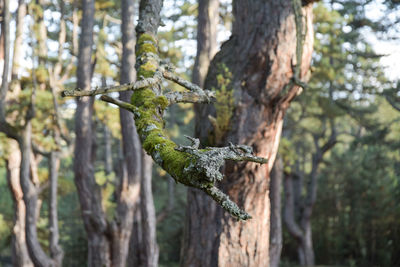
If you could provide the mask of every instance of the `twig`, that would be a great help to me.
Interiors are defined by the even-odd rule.
[[[216,202],[220,204],[221,207],[239,220],[247,220],[252,218],[248,213],[243,210],[240,209],[234,202],[229,199],[229,196],[224,193],[216,187],[214,186],[203,189],[203,191],[213,198]]]
[[[127,102],[121,101],[113,98],[106,95],[103,95],[99,98],[103,101],[114,104],[120,107],[121,108],[123,108],[133,112],[135,112],[137,108],[129,103]]]
[[[171,72],[167,70],[164,70],[162,73],[163,77],[174,82],[191,91],[198,92],[200,92],[204,90],[197,85],[190,82]]]

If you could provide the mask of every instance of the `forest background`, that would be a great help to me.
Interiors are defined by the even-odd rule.
[[[398,45],[400,15],[398,1],[341,0],[314,2],[314,49],[309,80],[303,91],[292,103],[286,114],[278,156],[271,178],[278,182],[271,188],[272,214],[280,218],[271,218],[271,249],[276,246],[279,252],[269,252],[280,256],[280,266],[312,265],[353,266],[400,266],[400,84],[393,55],[399,55],[399,51],[387,51],[378,42]],[[79,26],[82,15],[80,2],[50,0],[6,1],[2,2],[1,60],[11,67],[7,96],[2,95],[1,112],[20,129],[31,127],[32,152],[27,156],[30,163],[29,178],[36,187],[32,229],[38,234],[32,237],[40,253],[65,266],[86,266],[88,261],[87,235],[81,213],[81,206],[74,181],[74,143],[76,124],[74,115],[77,105],[74,99],[61,97],[61,91],[77,87]],[[128,263],[147,266],[177,266],[182,262],[183,240],[187,202],[187,188],[175,182],[166,172],[156,165],[142,163],[140,202],[132,219],[133,234],[129,241]],[[119,211],[119,178],[127,174],[126,157],[122,148],[122,134],[119,109],[114,105],[95,100],[92,120],[94,153],[92,159],[105,220],[112,222]],[[111,86],[122,80],[123,45],[121,26],[123,22],[121,1],[95,0],[93,53],[90,57],[92,65],[92,86]],[[166,0],[161,14],[164,26],[159,28],[159,52],[162,58],[175,65],[177,73],[190,80],[196,56],[198,3],[193,1]],[[15,259],[18,219],[22,199],[13,182],[13,170],[18,167],[18,145],[0,132],[0,265],[10,266]],[[186,144],[185,135],[193,136],[195,125],[195,112],[192,104],[177,104],[166,109],[167,133],[176,143]],[[230,1],[215,1],[217,47],[229,37],[232,23],[232,9]],[[316,258],[307,263],[299,251],[308,249]],[[4,38],[4,26],[7,15],[11,39]],[[132,22],[137,21],[139,3],[134,2]],[[26,266],[31,266],[29,254],[25,249]],[[181,90],[171,82],[167,87],[174,90]],[[10,54],[4,53],[8,41]],[[6,15],[5,5],[11,13]],[[311,240],[311,247],[304,244]]]

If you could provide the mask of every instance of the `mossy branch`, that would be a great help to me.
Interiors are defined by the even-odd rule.
[[[226,160],[241,161],[249,161],[261,164],[268,162],[265,158],[254,156],[251,147],[231,144],[227,147],[220,147],[199,149],[200,143],[198,139],[188,137],[192,142],[192,146],[184,146],[178,145],[169,138],[164,129],[163,111],[170,105],[176,103],[208,103],[215,98],[214,92],[205,90],[173,73],[170,66],[161,65],[158,55],[157,40],[154,33],[148,32],[142,32],[139,27],[136,51],[138,81],[133,84],[102,88],[89,91],[64,91],[64,96],[89,96],[127,90],[133,90],[130,104],[105,95],[101,95],[101,100],[112,103],[133,113],[137,130],[144,149],[153,159],[159,165],[171,175],[175,181],[201,190],[210,196],[234,217],[240,220],[246,220],[252,217],[242,210],[214,185],[218,181],[222,180],[223,176],[220,170]],[[162,79],[168,79],[186,88],[189,92],[172,92],[164,93],[162,89]]]

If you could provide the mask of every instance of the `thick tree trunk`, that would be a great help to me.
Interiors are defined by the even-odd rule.
[[[154,267],[158,266],[158,261],[159,251],[156,239],[156,220],[154,204],[152,193],[151,179],[152,177],[152,169],[153,161],[151,157],[144,152],[142,152],[142,175],[140,196],[141,196],[140,202],[141,214],[142,238],[141,251],[143,258],[142,266],[149,267]]]
[[[88,241],[88,266],[110,266],[110,248],[105,235],[107,228],[107,224],[101,204],[101,199],[100,188],[95,182],[92,158],[93,139],[92,124],[93,102],[95,98],[83,97],[77,100],[77,108],[75,116],[75,125],[76,137],[74,159],[75,182],[78,192],[84,225],[87,233]],[[94,15],[94,0],[82,0],[82,10],[81,33],[79,45],[78,65],[77,76],[77,87],[86,90],[90,89],[92,70],[91,58],[92,54]]]
[[[266,157],[270,161],[264,166],[249,163],[234,164],[230,163],[226,164],[224,171],[226,177],[221,183],[222,188],[237,203],[248,211],[253,217],[250,221],[239,222],[203,200],[200,205],[191,204],[188,225],[198,225],[197,235],[194,231],[190,232],[192,243],[204,241],[201,252],[193,246],[187,246],[186,253],[187,257],[196,260],[184,266],[269,266],[269,226],[270,210],[268,192],[269,174],[274,162],[280,138],[283,116],[290,102],[298,92],[298,87],[294,85],[292,79],[295,75],[296,57],[301,59],[299,78],[304,77],[307,72],[311,58],[313,32],[312,27],[312,6],[308,4],[302,8],[303,17],[302,21],[307,29],[304,44],[302,56],[296,56],[296,25],[292,0],[282,1],[233,1],[234,22],[231,38],[221,47],[221,51],[215,56],[210,66],[205,85],[206,88],[220,88],[223,81],[228,91],[232,91],[231,95],[218,90],[228,101],[221,100],[216,112],[212,106],[202,109],[199,113],[201,123],[196,125],[196,131],[203,144],[215,143],[221,145],[230,142],[251,145],[258,156]],[[225,128],[216,129],[223,126],[208,121],[209,113],[216,117],[215,121],[220,122],[229,121]],[[221,106],[232,113],[219,113]],[[203,251],[208,254],[207,258],[200,255]],[[205,224],[195,223],[200,218]],[[234,107],[229,106],[228,102],[234,102]]]
[[[26,245],[25,229],[26,209],[25,204],[23,200],[23,194],[22,189],[20,183],[20,172],[21,154],[18,145],[18,143],[14,140],[9,139],[8,141],[10,153],[7,160],[7,179],[13,200],[14,206],[14,223],[12,231],[13,235],[12,240],[12,258],[13,266],[22,267],[33,267],[33,264],[28,252],[27,243]]]
[[[269,250],[270,262],[270,267],[278,267],[279,265],[282,247],[282,231],[281,208],[281,194],[283,175],[283,165],[282,158],[278,157],[271,172],[270,179],[270,190],[269,195],[271,203],[270,236],[270,246]]]
[[[212,251],[213,233],[216,232],[215,226],[213,219],[217,210],[215,202],[202,192],[197,189],[188,187],[187,192],[187,199],[186,220],[184,232],[184,237],[181,250],[181,266],[200,266],[202,262],[211,262]],[[192,77],[192,82],[203,88],[206,75],[211,61],[217,50],[217,28],[219,21],[219,0],[199,0],[197,34],[197,52]],[[213,228],[206,232],[201,234],[199,232],[203,224]],[[198,216],[197,212],[204,214],[209,214],[209,216]],[[195,110],[199,110],[202,105],[195,105]],[[196,124],[200,124],[199,117],[196,117]]]

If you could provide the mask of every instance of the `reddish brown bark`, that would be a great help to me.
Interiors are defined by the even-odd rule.
[[[293,67],[296,63],[296,28],[292,1],[233,1],[234,20],[231,38],[221,47],[221,51],[213,58],[205,84],[206,88],[218,88],[217,75],[222,73],[221,66],[233,74],[228,86],[233,91],[235,106],[230,122],[230,130],[225,133],[223,140],[219,145],[227,144],[228,142],[251,145],[258,156],[269,158],[269,163],[262,166],[250,163],[235,164],[227,163],[224,172],[226,177],[220,185],[232,199],[253,216],[250,221],[238,222],[228,215],[222,212],[220,208],[210,204],[211,201],[198,194],[198,201],[189,203],[190,214],[188,218],[188,224],[197,226],[196,231],[186,231],[186,238],[190,237],[193,241],[183,254],[188,258],[193,259],[184,266],[269,266],[269,227],[270,207],[268,194],[269,174],[275,159],[280,137],[284,113],[290,102],[298,92],[298,87],[291,84],[294,73]],[[304,77],[310,64],[312,47],[312,8],[310,4],[303,7],[303,17],[308,31],[304,45],[300,77]],[[216,116],[214,107],[209,106],[198,113],[201,123],[196,124],[196,132],[204,144],[213,143],[214,130],[207,117],[210,113]],[[198,224],[195,220],[202,220],[202,224]]]

